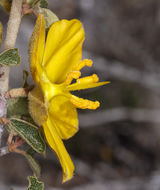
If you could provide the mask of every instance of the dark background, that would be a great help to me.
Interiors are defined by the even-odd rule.
[[[76,168],[75,177],[69,182],[63,185],[61,183],[61,169],[56,157],[52,152],[48,150],[47,158],[38,157],[39,162],[42,167],[42,179],[45,183],[46,187],[54,187],[55,189],[88,190],[160,190],[160,120],[160,1],[156,0],[53,0],[49,0],[49,8],[61,19],[65,18],[67,19],[78,18],[83,22],[86,33],[86,38],[84,46],[84,58],[89,58],[94,61],[94,65],[92,69],[86,69],[83,71],[87,74],[97,73],[101,80],[110,80],[112,83],[106,86],[86,91],[79,92],[78,95],[82,97],[94,100],[99,100],[102,107],[95,111],[79,110],[80,126],[79,132],[72,138],[65,143],[68,151],[71,155],[74,161]],[[0,158],[0,178],[2,186],[0,189],[7,189],[12,186],[16,186],[15,190],[27,184],[26,177],[32,174],[24,158],[18,155],[10,154]],[[22,73],[23,69],[29,70],[27,50],[28,41],[32,32],[35,21],[35,17],[30,15],[23,18],[16,46],[18,47],[22,56],[22,62],[20,66],[13,68],[11,72],[10,87],[20,87],[22,83]],[[5,25],[8,19],[8,15],[0,8],[0,19]],[[32,83],[30,78],[29,82]]]

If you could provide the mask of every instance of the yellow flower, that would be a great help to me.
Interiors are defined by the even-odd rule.
[[[80,21],[75,19],[69,21],[67,20],[60,20],[52,25],[48,32],[47,38],[45,41],[45,23],[44,18],[40,13],[39,15],[30,42],[29,52],[32,77],[36,85],[29,95],[29,106],[30,112],[35,122],[40,126],[42,126],[47,142],[57,155],[60,161],[63,171],[63,182],[64,182],[72,178],[74,170],[74,166],[71,159],[64,146],[62,139],[68,139],[74,135],[78,130],[78,117],[76,108],[87,109],[95,109],[100,106],[98,101],[94,102],[77,97],[71,94],[70,91],[85,89],[99,86],[109,83],[107,82],[98,82],[98,77],[94,74],[90,76],[79,78],[81,74],[80,70],[85,66],[92,67],[92,61],[87,59],[82,60],[82,46],[84,39],[84,30]],[[71,83],[73,79],[77,79],[75,83]]]

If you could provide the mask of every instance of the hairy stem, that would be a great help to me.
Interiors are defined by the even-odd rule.
[[[4,50],[12,48],[14,48],[18,32],[20,23],[21,21],[22,4],[23,0],[13,0],[9,19],[7,28],[6,37],[4,44]],[[10,68],[7,66],[1,66],[0,71],[0,94],[4,94],[8,89],[9,75]]]

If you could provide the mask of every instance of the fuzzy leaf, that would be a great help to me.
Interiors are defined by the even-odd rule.
[[[40,166],[39,165],[33,157],[32,155],[26,153],[25,156],[28,162],[30,167],[32,170],[34,174],[37,178],[40,177],[40,171],[41,173],[40,168]]]
[[[18,65],[20,62],[20,56],[18,52],[18,49],[16,48],[12,48],[14,49],[11,49],[4,51],[0,54],[0,64],[3,65],[7,66]]]
[[[44,140],[43,140],[37,127],[30,123],[26,122],[26,121],[15,118],[11,118],[10,120],[9,127],[10,128],[14,131],[16,131],[18,134],[19,135],[33,148],[36,152],[44,154],[46,150],[46,146]]]
[[[30,176],[28,178],[29,184],[29,188],[28,186],[27,190],[44,190],[44,186],[43,182],[38,181],[36,177]]]
[[[12,0],[0,0],[0,6],[2,6],[4,10],[8,13],[10,12]]]
[[[50,10],[45,8],[41,8],[41,11],[45,18],[45,25],[46,29],[50,28],[51,25],[59,20],[59,18],[55,15],[57,14],[55,14]]]
[[[25,96],[25,98],[23,97],[19,97],[21,98],[14,98],[8,99],[7,106],[7,118],[9,118],[15,116],[20,118],[24,116],[25,117],[30,117],[30,115],[28,109],[28,100]]]
[[[3,26],[1,22],[0,23],[0,44],[1,46],[3,35]]]

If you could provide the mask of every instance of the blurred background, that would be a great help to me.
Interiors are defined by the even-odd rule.
[[[100,100],[101,106],[97,111],[79,110],[80,128],[79,132],[72,138],[64,143],[74,162],[76,167],[75,177],[70,181],[61,185],[62,172],[56,156],[48,149],[46,159],[40,156],[37,157],[38,161],[42,168],[42,175],[41,180],[44,181],[46,189],[53,190],[113,190],[160,190],[160,1],[158,0],[57,0],[49,0],[49,8],[61,19],[65,18],[67,19],[78,18],[83,22],[86,34],[83,57],[92,59],[94,62],[92,69],[83,69],[84,73],[87,74],[97,73],[101,81],[106,80],[112,81],[110,85],[85,91],[78,92],[79,96],[93,100]],[[7,190],[11,187],[15,187],[15,190],[22,190],[27,184],[26,177],[32,174],[26,161],[22,156],[14,154],[9,154],[0,158],[0,189]],[[29,70],[27,49],[29,39],[35,23],[35,18],[32,14],[23,18],[18,38],[16,47],[18,47],[22,57],[22,62],[20,66],[11,69],[10,87],[20,87],[22,84],[22,73],[24,69]],[[4,25],[4,31],[9,16],[0,8],[0,20]],[[32,84],[31,77],[28,82]]]

